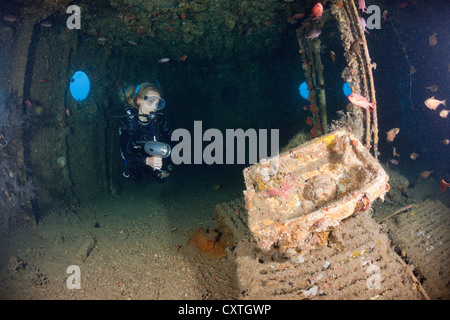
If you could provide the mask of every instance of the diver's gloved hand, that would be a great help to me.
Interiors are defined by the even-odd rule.
[[[162,165],[162,158],[158,156],[151,156],[146,158],[146,164],[156,170],[157,170],[161,169]]]

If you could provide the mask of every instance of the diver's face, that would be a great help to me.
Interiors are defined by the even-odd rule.
[[[150,90],[145,93],[143,100],[142,98],[138,98],[139,109],[139,113],[142,114],[146,114],[155,113],[158,109],[158,104],[161,98],[160,94],[158,92],[151,90]]]

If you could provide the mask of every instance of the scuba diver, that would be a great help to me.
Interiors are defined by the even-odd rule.
[[[126,115],[119,125],[119,129],[120,151],[126,168],[123,174],[124,177],[137,181],[150,175],[159,183],[163,183],[170,173],[173,166],[170,161],[170,157],[171,148],[169,144],[170,140],[171,130],[161,111],[165,105],[165,101],[162,96],[159,84],[146,82],[136,86],[129,86],[120,92],[121,98],[128,105],[126,109]]]

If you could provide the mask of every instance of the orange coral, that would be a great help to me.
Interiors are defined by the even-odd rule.
[[[317,105],[313,104],[311,104],[310,107],[310,111],[313,113],[318,113],[319,111],[319,109]]]
[[[225,256],[225,246],[220,242],[219,235],[213,236],[211,234],[205,233],[203,229],[199,228],[193,236],[189,242],[189,244],[195,246],[202,252],[210,255],[217,258],[221,258]]]
[[[314,138],[318,137],[323,133],[321,127],[319,120],[318,122],[317,120],[314,124],[314,125],[310,132],[311,132],[312,137]]]
[[[365,194],[363,194],[363,195],[358,201],[356,208],[356,212],[360,212],[368,210],[371,206],[371,202],[367,195]]]

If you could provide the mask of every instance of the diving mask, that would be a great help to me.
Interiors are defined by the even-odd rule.
[[[149,96],[144,96],[144,99],[149,107],[156,103],[157,105],[157,111],[158,111],[162,110],[165,106],[165,101],[163,98],[153,95]]]

